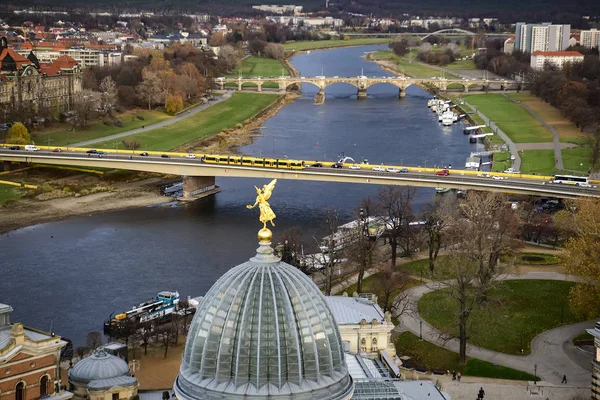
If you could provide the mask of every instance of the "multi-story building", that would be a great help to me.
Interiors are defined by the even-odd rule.
[[[13,50],[6,47],[6,40],[0,37],[0,105],[16,110],[27,109],[37,111],[43,108],[67,109],[74,104],[76,96],[82,91],[82,83],[81,70],[76,60],[65,55],[58,57],[53,63],[41,63],[32,52],[26,58]]]
[[[20,323],[10,323],[10,315],[13,310],[9,305],[0,303],[0,400],[28,400],[44,398],[50,400],[55,399],[65,400],[73,398],[73,394],[61,389],[59,366],[60,354],[61,350],[67,343],[58,336],[31,328],[25,327]]]
[[[303,8],[302,6],[290,5],[253,5],[252,8],[256,10],[271,12],[277,14],[282,14],[287,13],[298,14],[302,12]]]
[[[592,29],[590,30],[585,30],[580,32],[580,44],[587,48],[592,48],[596,47],[596,48],[600,46],[600,31],[596,29]]]
[[[594,400],[600,400],[600,321],[595,323],[595,328],[586,330],[588,333],[594,337],[594,344],[595,350],[593,359],[592,364],[592,389],[591,398]]]
[[[538,51],[563,51],[569,46],[570,30],[570,25],[555,25],[550,23],[536,24],[529,24],[522,22],[516,23],[516,32],[515,49],[531,53]]]
[[[514,37],[510,37],[506,39],[503,46],[503,52],[506,54],[512,54],[515,48],[515,39]]]
[[[565,65],[583,61],[584,55],[578,52],[574,51],[547,52],[541,51],[534,51],[531,57],[530,65],[535,70],[543,70],[547,63],[555,66],[561,69],[565,67]]]
[[[122,55],[120,52],[100,49],[78,48],[74,48],[55,50],[48,50],[40,49],[37,47],[31,50],[21,47],[17,52],[25,57],[32,51],[38,59],[40,63],[52,63],[62,56],[67,56],[75,60],[81,68],[87,68],[95,66],[99,67],[116,65],[121,63]]]

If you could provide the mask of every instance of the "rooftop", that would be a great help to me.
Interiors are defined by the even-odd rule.
[[[385,315],[379,305],[369,300],[356,297],[336,296],[327,296],[325,298],[334,318],[338,325],[351,324],[359,324],[364,318],[369,324],[374,319],[381,323],[385,323]]]
[[[534,51],[532,55],[537,56],[556,57],[560,56],[565,57],[575,57],[579,56],[583,57],[584,55],[578,52],[574,51],[547,51],[547,52],[537,50],[539,51]]]

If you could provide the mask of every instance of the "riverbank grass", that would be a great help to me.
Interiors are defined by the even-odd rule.
[[[138,141],[141,145],[139,150],[167,151],[207,136],[218,133],[224,129],[232,127],[254,116],[277,100],[280,96],[276,94],[242,93],[234,93],[231,98],[214,105],[189,117],[170,125],[127,137],[126,141]],[[96,148],[112,148],[112,141],[96,144]]]
[[[557,171],[555,167],[555,155],[554,150],[524,150],[519,152],[521,159],[521,172],[526,174],[549,175],[554,175]]]
[[[21,197],[21,195],[18,190],[17,187],[11,185],[1,184],[0,185],[0,206],[1,206],[10,201],[16,200]]]
[[[427,66],[417,62],[408,60],[398,56],[389,50],[381,50],[371,54],[371,60],[376,61],[383,61],[390,64],[392,66],[400,73],[415,78],[424,78],[441,77],[443,73],[438,70]],[[457,75],[447,73],[443,75],[448,79],[460,79]]]
[[[540,333],[567,324],[578,322],[577,318],[571,313],[568,304],[569,290],[574,286],[573,282],[543,280],[515,280],[502,282],[489,292],[490,306],[483,310],[474,310],[470,318],[469,343],[488,349],[509,354],[521,354],[521,334],[524,354],[530,354],[530,341]],[[458,302],[448,296],[447,290],[443,289],[425,294],[418,303],[418,309],[421,316],[434,327],[444,332],[457,335],[458,326],[456,320],[459,307]]]
[[[70,144],[96,139],[115,134],[147,126],[172,118],[172,117],[161,111],[157,110],[136,110],[119,115],[117,119],[121,120],[123,124],[122,128],[112,124],[107,125],[100,121],[92,124],[85,129],[74,128],[70,125],[66,124],[62,124],[59,128],[32,133],[33,139],[38,145],[47,145],[59,147],[65,147],[69,142]]]
[[[354,39],[345,40],[339,39],[312,41],[294,41],[285,43],[284,46],[285,50],[289,52],[294,51],[301,51],[342,47],[355,46],[381,44],[386,44],[390,42],[390,38],[358,38]]]
[[[434,369],[446,371],[460,371],[462,375],[500,379],[521,380],[528,380],[533,381],[534,376],[525,372],[516,370],[469,357],[465,366],[458,366],[458,354],[435,345],[426,341],[420,340],[417,336],[410,332],[403,332],[395,341],[396,351],[399,356],[410,356],[409,362],[416,366],[424,366],[432,370]]]
[[[263,57],[251,56],[244,59],[239,70],[225,76],[229,78],[238,78],[241,70],[242,77],[246,78],[263,77],[278,77],[284,74],[284,76],[289,76],[289,72],[282,61]],[[279,88],[278,84],[274,82],[265,82],[262,87],[265,88]],[[243,85],[243,87],[256,87],[257,85],[248,83]],[[237,83],[227,83],[226,86],[231,87],[237,87]]]
[[[552,134],[528,112],[517,104],[500,94],[473,94],[471,95],[463,95],[464,99],[476,108],[493,122],[510,137],[513,142],[518,143],[525,143],[552,142],[553,138]]]

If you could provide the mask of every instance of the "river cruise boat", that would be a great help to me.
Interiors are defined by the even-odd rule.
[[[140,324],[152,321],[161,322],[166,319],[170,319],[172,313],[174,313],[176,306],[179,302],[179,293],[176,291],[162,291],[157,294],[157,297],[133,307],[130,311],[125,311],[114,316],[111,314],[108,320],[104,322],[104,332],[108,334],[118,329],[125,322],[131,322],[136,324]]]

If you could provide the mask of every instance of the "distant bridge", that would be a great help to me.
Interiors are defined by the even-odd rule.
[[[420,37],[422,40],[431,36],[446,36],[455,37],[474,36],[478,34],[476,33],[458,28],[449,28],[447,29],[442,29],[435,32],[416,33],[412,32],[392,33],[344,33],[344,36],[355,37],[406,37],[404,36],[413,37]],[[511,33],[501,33],[483,32],[486,37],[506,37],[512,35]]]
[[[433,86],[442,91],[447,91],[449,86],[453,85],[460,88],[465,92],[474,87],[484,90],[495,90],[520,89],[521,83],[507,79],[498,80],[482,79],[450,79],[431,77],[433,78],[412,78],[405,76],[383,77],[369,77],[365,76],[349,77],[328,77],[324,76],[310,77],[294,77],[283,76],[279,77],[249,77],[227,78],[218,78],[214,81],[223,90],[227,84],[236,84],[239,91],[243,90],[244,85],[258,86],[258,92],[262,91],[262,86],[266,83],[276,83],[280,91],[284,92],[289,86],[306,83],[315,85],[319,90],[319,95],[324,95],[325,88],[331,85],[339,83],[345,83],[357,87],[357,98],[367,98],[367,88],[377,84],[385,84],[396,86],[399,90],[399,96],[404,98],[406,89],[409,85]]]

